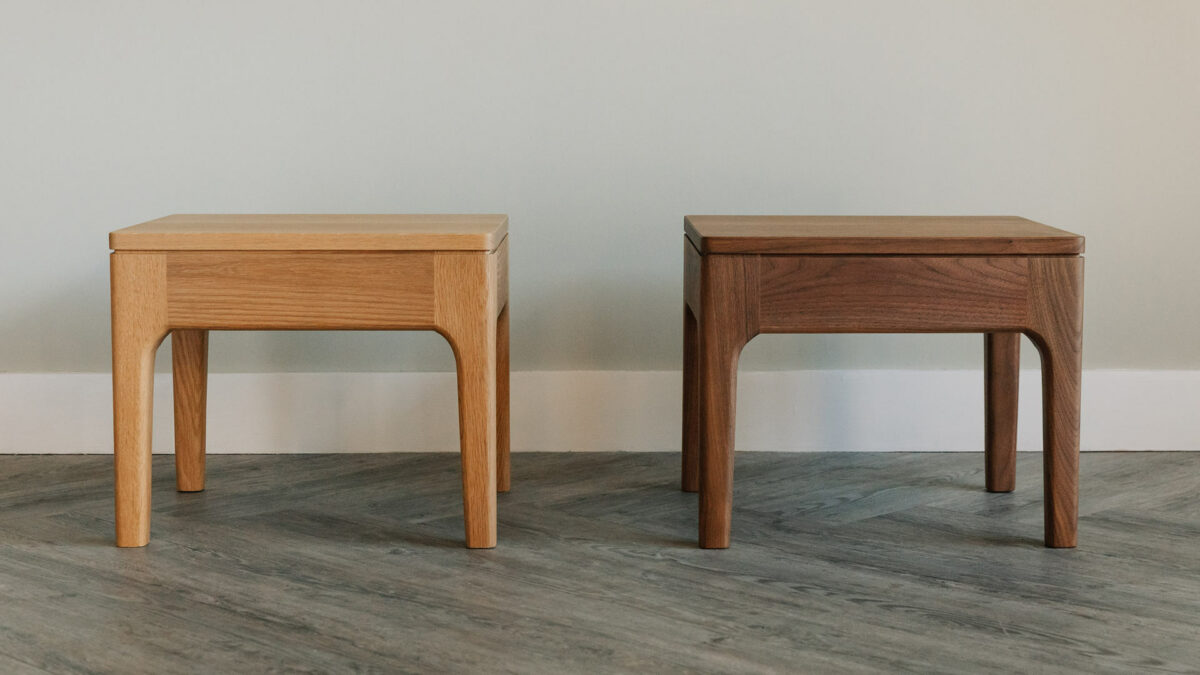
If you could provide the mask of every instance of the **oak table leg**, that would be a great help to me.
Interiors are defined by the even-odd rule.
[[[683,384],[682,439],[682,471],[681,482],[682,490],[696,493],[699,489],[699,459],[700,449],[699,428],[700,420],[698,396],[699,392],[697,320],[690,307],[685,302],[684,309],[683,334]]]
[[[150,531],[153,385],[155,351],[166,333],[165,322],[158,302],[162,289],[162,260],[154,256],[113,254],[110,258],[112,321],[115,510],[116,542],[118,547],[139,547],[148,544]]]
[[[496,369],[494,339],[484,338],[486,334],[495,335],[486,325],[478,331],[474,340],[462,335],[456,348],[459,398],[461,453],[463,480],[466,545],[470,548],[493,548],[497,538],[496,515]]]
[[[461,454],[466,544],[468,548],[493,548],[497,540],[496,497],[497,493],[497,389],[498,317],[495,285],[490,282],[495,273],[495,261],[483,256],[438,256],[435,265],[435,279],[439,290],[438,329],[451,344],[457,363]]]
[[[181,492],[195,492],[205,490],[205,453],[208,352],[208,330],[177,330],[172,331],[172,357],[176,475],[177,490]]]
[[[511,449],[510,412],[509,319],[509,307],[506,303],[497,320],[496,356],[496,404],[497,410],[496,435],[497,491],[508,492],[511,487],[511,464],[510,453]]]
[[[1020,332],[985,333],[985,479],[987,492],[1012,492],[1015,488],[1016,448],[1018,406],[1020,352]]]

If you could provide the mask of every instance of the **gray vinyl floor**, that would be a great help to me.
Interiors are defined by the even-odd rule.
[[[489,551],[463,550],[457,455],[211,456],[207,493],[176,494],[170,457],[156,457],[152,542],[146,549],[118,550],[112,546],[111,458],[102,456],[0,456],[0,673],[81,672],[547,672],[1200,672],[1200,453],[1108,453],[1083,455],[1080,549],[1042,549],[1040,455],[1021,455],[1016,493],[985,494],[980,454],[738,454],[733,549],[703,552],[695,547],[697,496],[677,490],[678,458],[672,454],[516,454],[514,492],[500,497],[500,547]]]

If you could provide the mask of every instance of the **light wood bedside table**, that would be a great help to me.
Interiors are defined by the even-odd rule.
[[[758,333],[880,333],[985,332],[985,466],[988,491],[1011,491],[1014,486],[1020,334],[1028,334],[1042,356],[1045,543],[1049,548],[1076,546],[1083,300],[1084,237],[1017,217],[874,217],[690,216],[685,219],[684,268],[684,373],[682,489],[700,492],[699,541],[703,548],[724,548],[730,545],[734,458],[734,431],[737,361],[744,345]]]
[[[116,544],[124,548],[147,545],[150,529],[152,392],[155,351],[167,334],[172,334],[177,489],[194,492],[204,488],[208,330],[434,330],[451,344],[457,365],[466,546],[485,549],[496,545],[496,492],[509,489],[507,215],[173,215],[110,233],[115,462]]]

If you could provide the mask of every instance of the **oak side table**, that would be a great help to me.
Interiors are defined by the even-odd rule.
[[[1045,546],[1076,546],[1084,237],[1017,217],[868,217],[690,216],[685,219],[684,274],[685,278],[682,489],[700,492],[699,541],[702,548],[727,548],[730,543],[734,457],[734,428],[737,360],[744,345],[758,333],[895,333],[980,332],[985,334],[985,466],[988,491],[1010,491],[1014,488],[1020,334],[1025,333],[1037,347],[1042,361]]]
[[[172,335],[177,490],[204,490],[208,330],[434,330],[451,344],[457,365],[462,473],[466,546],[485,549],[496,545],[496,492],[509,489],[507,215],[173,215],[110,233],[115,462],[116,542],[121,548],[147,545],[150,531],[152,390],[155,352],[167,333]]]

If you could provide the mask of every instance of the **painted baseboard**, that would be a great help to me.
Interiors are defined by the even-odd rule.
[[[455,380],[451,373],[274,373],[266,374],[214,374],[210,380],[208,446],[213,453],[280,453],[454,451],[458,448]],[[977,371],[846,370],[837,371],[744,372],[739,376],[738,449],[785,451],[978,451],[982,443],[982,374]],[[512,374],[512,434],[514,451],[675,451],[679,445],[681,378],[677,371],[539,371]],[[1082,441],[1083,450],[1200,450],[1200,371],[1096,371],[1085,372]],[[0,453],[111,453],[111,388],[108,374],[0,374]],[[1037,371],[1022,372],[1019,445],[1022,450],[1040,449],[1040,392]],[[156,378],[155,452],[168,452],[172,449],[171,388],[167,374]]]

